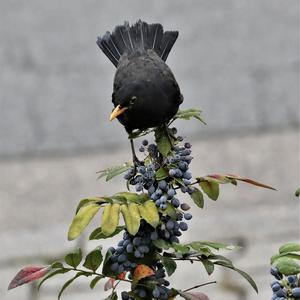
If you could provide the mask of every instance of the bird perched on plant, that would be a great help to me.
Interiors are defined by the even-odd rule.
[[[127,21],[124,25],[116,26],[112,33],[108,32],[102,37],[98,37],[97,44],[114,65],[117,69],[115,74],[113,88],[112,100],[114,108],[110,116],[110,120],[117,118],[129,134],[136,129],[143,130],[164,125],[177,113],[179,106],[183,101],[180,89],[172,72],[165,62],[178,36],[178,31],[164,31],[162,24],[148,24],[140,20],[131,27]],[[138,162],[134,149],[133,140],[130,138],[134,162]]]

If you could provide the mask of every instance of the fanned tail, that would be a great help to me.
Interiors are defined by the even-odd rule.
[[[100,48],[116,67],[120,59],[123,54],[130,54],[138,52],[143,52],[149,49],[155,50],[155,51],[165,62],[178,36],[178,31],[164,31],[162,24],[148,24],[140,20],[135,24],[131,26],[126,21],[124,25],[116,26],[112,33],[108,32],[102,37],[98,37],[97,43]]]

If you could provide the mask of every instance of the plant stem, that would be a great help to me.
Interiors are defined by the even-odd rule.
[[[213,281],[209,282],[197,285],[183,291],[183,292],[187,292],[194,289],[208,285],[212,284],[216,284],[218,282],[216,281]]]

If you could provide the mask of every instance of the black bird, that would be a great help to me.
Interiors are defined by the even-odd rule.
[[[127,21],[122,25],[116,27],[112,33],[108,32],[102,37],[98,37],[97,44],[105,54],[117,68],[114,79],[112,101],[115,107],[111,113],[110,120],[117,118],[124,127],[129,135],[135,129],[143,130],[165,124],[177,113],[179,106],[183,101],[180,89],[172,72],[165,62],[178,36],[178,31],[164,31],[162,24],[148,24],[140,20],[131,27]],[[132,139],[130,138],[134,162],[138,162],[135,152]]]

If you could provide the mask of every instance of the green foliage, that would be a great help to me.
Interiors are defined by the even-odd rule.
[[[173,144],[171,139],[172,139],[167,130],[166,127],[163,126],[158,128],[155,131],[155,141],[157,145],[159,152],[165,157],[170,153]]]
[[[123,165],[111,167],[107,169],[99,171],[96,173],[100,174],[98,178],[99,179],[106,177],[105,180],[108,181],[117,176],[127,171],[132,165],[131,163],[127,162],[123,164]]]
[[[101,247],[98,247],[92,251],[87,255],[83,264],[84,267],[95,272],[101,264],[103,260],[102,254],[101,251]]]
[[[300,186],[295,192],[295,196],[298,197],[300,196]]]
[[[286,275],[295,275],[300,273],[300,266],[298,262],[300,259],[300,243],[289,243],[282,245],[279,249],[279,253],[271,257],[271,265],[275,266],[279,271],[281,274]]]
[[[191,195],[191,197],[194,202],[198,207],[203,208],[204,206],[204,199],[203,194],[199,189],[195,188],[194,192]]]
[[[193,109],[179,110],[173,119],[174,120],[178,119],[189,120],[193,118],[197,119],[198,120],[204,124],[206,125],[206,122],[202,119],[201,114],[201,110],[192,108]]]
[[[80,248],[77,249],[70,253],[65,256],[65,259],[64,259],[67,264],[72,267],[75,268],[79,265],[82,259],[82,253]]]

